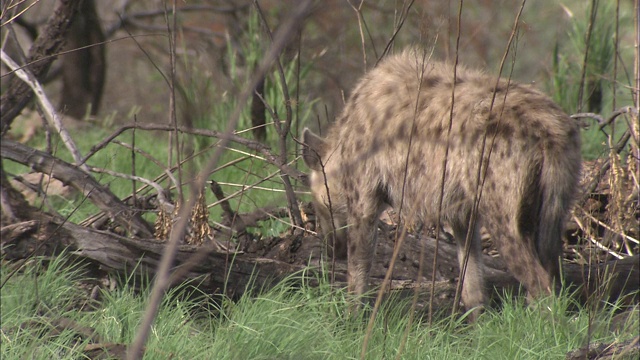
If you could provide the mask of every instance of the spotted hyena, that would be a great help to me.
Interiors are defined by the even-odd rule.
[[[305,128],[303,135],[303,159],[311,170],[310,185],[323,232],[335,231],[335,254],[348,256],[348,289],[360,296],[366,291],[376,241],[376,225],[380,214],[387,206],[400,207],[406,221],[423,221],[435,223],[440,199],[443,160],[448,152],[440,218],[450,225],[458,245],[458,260],[462,261],[477,184],[479,164],[484,163],[481,173],[484,183],[478,207],[478,223],[471,231],[470,251],[462,295],[463,302],[468,309],[485,304],[481,242],[478,229],[481,224],[489,231],[510,271],[526,288],[532,297],[550,293],[559,274],[564,223],[577,189],[581,163],[579,128],[550,98],[530,86],[513,83],[475,71],[458,67],[452,111],[453,66],[424,59],[420,51],[409,50],[389,57],[364,76],[354,89],[341,114],[322,139]]]

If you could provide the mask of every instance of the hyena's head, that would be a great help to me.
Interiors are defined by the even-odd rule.
[[[329,247],[330,255],[332,254],[339,258],[345,258],[347,255],[346,232],[346,222],[344,210],[343,200],[340,195],[340,191],[333,191],[337,187],[331,183],[335,181],[334,176],[328,176],[326,164],[329,147],[326,141],[313,133],[309,129],[305,128],[302,135],[303,148],[302,153],[305,164],[310,168],[311,172],[309,178],[310,188],[314,199],[313,202],[317,217],[319,221],[321,235],[325,238]]]

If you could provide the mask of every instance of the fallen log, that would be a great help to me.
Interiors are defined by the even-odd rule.
[[[154,276],[165,246],[164,242],[153,239],[128,238],[112,233],[78,225],[44,214],[39,217],[36,225],[33,220],[20,225],[12,225],[4,227],[0,230],[3,234],[13,234],[13,238],[3,237],[1,243],[3,258],[10,260],[30,256],[33,249],[43,249],[38,255],[52,255],[64,248],[72,255],[95,262],[101,269],[110,272],[141,275],[149,278]],[[174,270],[186,265],[197,252],[206,252],[204,259],[175,281],[177,283],[196,279],[200,287],[211,293],[221,293],[224,289],[232,298],[242,295],[250,285],[255,284],[257,288],[266,287],[297,271],[304,269],[303,266],[284,263],[278,260],[251,257],[241,253],[222,252],[208,246],[180,245],[175,261]],[[30,231],[36,226],[42,232],[32,237]],[[23,237],[15,229],[25,229]],[[49,243],[44,247],[39,246],[42,241]]]
[[[235,298],[245,293],[248,288],[267,289],[275,283],[296,272],[311,268],[322,271],[336,282],[336,286],[344,286],[346,279],[346,262],[323,258],[323,248],[320,240],[313,236],[295,238],[291,237],[282,239],[271,239],[270,249],[262,254],[222,251],[211,246],[180,245],[174,262],[174,271],[186,266],[192,267],[175,281],[180,282],[191,279],[198,279],[199,287],[209,293],[222,293]],[[129,238],[64,221],[47,214],[42,214],[37,218],[40,235],[33,235],[34,223],[30,222],[23,225],[11,225],[1,229],[2,235],[11,234],[11,238],[3,236],[1,244],[3,257],[7,259],[29,256],[28,249],[38,248],[37,242],[47,241],[47,246],[42,248],[50,252],[54,249],[67,248],[73,255],[96,262],[103,270],[154,276],[158,264],[165,246],[163,242],[153,239]],[[394,266],[391,287],[393,292],[410,296],[417,289],[420,294],[420,304],[428,301],[431,288],[431,265],[434,257],[435,239],[424,237],[407,236],[402,246],[399,257]],[[595,274],[609,274],[608,287],[610,299],[639,292],[640,264],[637,256],[587,267],[574,264],[564,264],[565,282],[572,285],[584,286],[586,297],[600,287],[601,281]],[[436,307],[448,307],[452,305],[458,274],[455,245],[441,239],[437,258],[435,295]],[[507,272],[499,259],[485,255],[487,284],[495,298],[506,290],[518,290],[518,282]],[[371,281],[374,286],[379,286],[390,265],[390,254],[393,249],[393,240],[381,239],[373,269]],[[206,251],[205,256],[195,264],[190,263],[194,255]],[[419,258],[421,251],[426,254],[421,267]],[[24,229],[24,236],[20,236],[19,229]],[[418,268],[422,272],[418,278]]]
[[[579,349],[568,352],[565,358],[567,360],[578,360],[589,359],[598,360],[621,359],[625,358],[632,359],[637,359],[640,354],[640,337],[636,337],[625,341],[610,343],[594,343]]]

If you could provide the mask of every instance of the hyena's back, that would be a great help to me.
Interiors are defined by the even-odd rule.
[[[491,153],[485,179],[478,211],[482,224],[489,229],[510,269],[533,295],[550,291],[551,279],[558,275],[563,225],[577,187],[580,165],[580,145],[577,124],[546,96],[530,87],[501,80],[496,86],[496,78],[458,67],[452,118],[451,111],[453,67],[428,61],[422,66],[422,58],[417,52],[407,51],[391,57],[369,72],[356,86],[341,116],[331,128],[321,145],[309,149],[320,156],[323,168],[313,167],[313,158],[305,157],[312,170],[311,185],[318,207],[326,207],[326,185],[330,191],[333,215],[338,223],[348,224],[348,247],[351,279],[355,290],[366,285],[357,283],[368,276],[370,261],[358,260],[366,256],[357,248],[366,248],[366,253],[371,253],[373,231],[365,229],[375,225],[375,219],[385,202],[402,211],[411,221],[436,220],[443,162],[445,156],[450,117],[452,119],[442,211],[443,219],[452,225],[459,244],[463,239],[476,191],[482,145],[485,141],[485,158]],[[467,294],[466,304],[484,301],[484,296]],[[469,275],[482,282],[481,264]]]

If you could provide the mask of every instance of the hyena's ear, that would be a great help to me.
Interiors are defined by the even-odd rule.
[[[316,135],[311,131],[307,128],[304,128],[302,135],[302,144],[303,142],[302,156],[305,163],[310,169],[318,171],[322,171],[321,158],[325,153],[326,144],[325,140]]]

